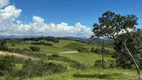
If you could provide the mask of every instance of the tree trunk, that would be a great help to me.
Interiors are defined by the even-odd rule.
[[[137,65],[136,61],[133,56],[129,50],[126,45],[126,39],[124,43],[123,41],[123,44],[126,50],[132,59],[135,65],[137,72],[138,76],[138,80],[140,80],[140,70],[138,64]]]
[[[104,40],[103,38],[102,49],[102,68],[106,68],[104,66]]]
[[[102,53],[102,68],[104,69],[105,68],[104,65],[104,53]]]

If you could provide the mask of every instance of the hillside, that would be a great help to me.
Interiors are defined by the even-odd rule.
[[[0,51],[0,55],[5,56],[5,55],[8,56],[14,56],[18,58],[21,58],[27,60],[27,59],[36,60],[40,60],[38,58],[34,58],[30,56],[23,55],[18,53],[12,53],[8,52]]]
[[[87,63],[87,66],[89,62],[89,65],[93,65],[97,59],[98,60],[101,59],[101,55],[97,54],[94,54],[89,52],[85,52],[71,53],[60,53],[63,52],[72,51],[76,51],[78,49],[91,49],[92,47],[96,48],[100,48],[101,47],[94,44],[91,44],[80,42],[73,40],[66,40],[62,39],[58,42],[60,43],[49,42],[51,41],[40,40],[43,41],[53,44],[53,46],[39,45],[30,45],[32,44],[29,44],[33,42],[29,40],[30,41],[23,42],[19,44],[15,44],[15,46],[12,46],[9,42],[8,44],[9,48],[15,48],[20,49],[29,48],[31,46],[35,46],[40,48],[42,52],[44,52],[48,55],[55,53],[59,54],[59,55],[67,57],[80,62],[83,63]],[[111,59],[110,57],[106,57],[106,59]]]
[[[33,71],[35,76],[31,77],[23,77],[22,76],[23,80],[66,80],[95,80],[93,79],[102,80],[111,80],[109,79],[118,80],[135,80],[136,75],[134,70],[127,70],[121,69],[121,70],[113,68],[101,69],[99,65],[101,65],[101,63],[97,63],[98,66],[93,66],[96,65],[96,61],[101,60],[102,56],[101,53],[98,53],[90,52],[90,50],[93,46],[94,49],[101,49],[101,46],[100,46],[96,44],[84,42],[76,40],[64,39],[59,39],[59,42],[53,42],[45,39],[37,40],[19,40],[13,39],[11,40],[7,40],[7,42],[6,46],[7,46],[9,51],[7,52],[0,52],[0,54],[9,55],[9,56],[13,55],[13,56],[25,58],[38,59],[44,62],[41,64],[40,62],[35,62],[37,63],[41,65],[44,64],[52,64],[57,67],[58,72],[51,73],[51,75],[49,75],[45,73],[42,77],[36,74],[37,73]],[[14,66],[20,70],[24,70],[24,66],[24,64],[28,62],[26,62],[22,60],[20,63],[16,61],[14,64],[19,66]],[[105,55],[105,61],[109,62],[110,61],[115,61],[115,59],[111,57],[111,55],[112,53]],[[40,49],[41,50],[36,52],[31,50],[31,45],[33,48],[33,46]],[[38,69],[42,68],[36,64],[32,64],[34,63],[36,63],[32,61],[28,63],[37,66],[34,68],[40,68]],[[10,76],[8,78],[15,80],[20,80],[21,78],[16,77],[14,78]],[[32,65],[30,68],[27,64],[27,68],[25,68],[26,69],[28,69],[32,71]],[[113,49],[108,47],[107,46],[107,50],[113,51]],[[59,69],[59,71],[57,65],[61,65],[62,69]],[[28,75],[33,74],[32,72],[28,72]],[[1,79],[6,79],[7,77],[5,76]],[[106,63],[109,64],[111,63]],[[45,71],[40,71],[43,72]],[[20,65],[20,69],[19,67]]]

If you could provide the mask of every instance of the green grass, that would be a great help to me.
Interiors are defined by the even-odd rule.
[[[8,43],[8,47],[13,48],[17,48],[21,49],[28,48],[31,46],[35,46],[40,47],[41,51],[42,51],[48,54],[48,55],[50,54],[62,52],[69,51],[73,50],[73,48],[84,47],[91,49],[89,48],[93,47],[96,48],[100,48],[100,46],[96,46],[92,44],[89,44],[76,41],[72,40],[60,40],[59,43],[57,43],[49,42],[52,43],[53,45],[53,46],[37,45],[33,45],[29,44],[33,41],[27,41],[26,40],[27,44],[17,44],[13,47],[9,44]],[[67,54],[69,53],[65,54],[59,54],[59,55],[67,57],[73,60],[77,61],[86,65],[91,65],[91,66],[95,64],[95,61],[101,59],[101,55],[97,54],[95,54],[84,52],[78,52],[80,53],[76,53],[70,54],[72,53]],[[109,57],[105,57],[106,61],[107,60],[113,59],[112,58],[108,56]],[[44,41],[43,39],[42,41]],[[46,41],[48,42],[50,41]]]
[[[23,69],[22,68],[23,64],[15,64],[16,71],[17,70]]]
[[[52,44],[56,47],[63,47],[61,48],[69,46],[74,46],[69,48],[73,48],[77,46],[73,45],[70,44],[74,44],[78,44],[77,45],[90,48],[94,46],[93,44],[89,44],[76,41],[72,40],[60,40],[59,43],[54,43]]]
[[[33,45],[29,44],[33,41],[28,40],[30,41],[26,41],[25,43],[21,44],[15,44],[15,46],[14,47],[10,45],[12,44],[9,43],[7,44],[9,48],[15,48],[21,49],[28,48],[31,46],[35,46],[40,47],[41,51],[48,53],[57,53],[66,51],[75,50],[73,49],[78,48],[85,47],[90,48],[94,46],[91,44],[83,43],[72,40],[60,40],[59,43],[54,43],[49,41],[41,40],[42,41],[48,42],[53,44],[53,46],[38,45]]]
[[[20,49],[29,48],[31,46],[33,46],[40,47],[41,51],[43,51],[47,53],[55,53],[59,52],[68,51],[70,49],[56,47],[52,46],[38,45],[24,44],[16,44],[14,47],[9,44],[8,43],[9,48],[16,48]]]
[[[137,75],[135,70],[131,70],[117,69],[108,69],[92,68],[88,68],[85,70],[78,70],[70,67],[68,63],[60,61],[53,60],[49,60],[48,62],[61,63],[63,63],[67,65],[67,69],[68,69],[66,72],[60,73],[55,74],[47,76],[37,77],[26,79],[24,80],[137,80]],[[47,41],[48,42],[53,44],[53,46],[37,45],[36,45],[27,44],[33,42],[31,41],[27,41],[28,43],[26,44],[17,44],[13,47],[9,44],[7,45],[11,48],[20,48],[18,49],[28,48],[30,46],[35,46],[40,47],[41,51],[43,51],[47,53],[49,56],[49,53],[54,54],[52,53],[57,53],[61,56],[64,56],[81,63],[86,65],[90,67],[92,67],[95,63],[96,60],[100,60],[102,56],[99,54],[93,54],[88,52],[70,53],[58,53],[60,52],[71,51],[75,48],[81,47],[90,49],[90,48],[94,47],[95,48],[100,48],[102,47],[91,44],[84,43],[71,40],[60,40],[60,42],[59,43],[55,43]],[[106,57],[105,55],[105,60],[115,60],[108,55]],[[16,65],[17,69],[20,69],[22,65],[20,64],[18,64]],[[113,49],[111,48],[106,48],[108,49],[113,51]]]
[[[37,44],[36,46],[41,48],[42,51],[49,52],[58,52],[70,50],[77,48],[88,48],[89,49],[93,47],[96,48],[100,48],[100,46],[97,46],[93,44],[89,44],[76,41],[72,40],[60,40],[59,43],[54,43],[49,41],[41,40],[39,41],[44,41],[50,43],[54,44],[53,45],[53,46],[38,45]],[[14,47],[10,45],[12,44],[8,43],[8,45],[7,43],[8,47],[12,48],[20,48],[18,49],[28,48],[30,46],[34,46],[36,45],[31,45],[30,43],[34,41],[28,40],[30,41],[25,41],[24,43],[20,44],[15,44],[15,46]]]
[[[103,69],[97,68],[95,69],[90,69],[82,71],[80,70],[71,70],[63,73],[51,75],[49,76],[38,77],[27,79],[24,80],[137,80],[137,75],[135,71],[133,70],[116,69]]]
[[[83,45],[78,43],[70,43],[67,45],[63,47],[65,47],[71,49],[79,49],[83,48]]]
[[[93,66],[94,65],[96,60],[100,60],[101,59],[101,55],[97,54],[87,53],[82,53],[84,52],[80,53],[82,52],[78,53],[74,53],[62,54],[62,53],[59,55],[64,56],[65,56],[71,59],[79,62],[83,64]],[[111,60],[114,59],[108,56],[106,56],[105,59],[107,60]]]
[[[73,41],[69,40],[60,40],[59,43],[53,43],[54,46],[59,47],[63,47],[67,45],[71,42]]]

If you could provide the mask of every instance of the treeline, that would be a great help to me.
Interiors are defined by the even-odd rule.
[[[90,44],[90,40],[88,39],[78,38],[74,38],[62,37],[57,37],[58,39],[63,40],[71,40],[79,42],[84,43]]]
[[[26,38],[10,38],[4,39],[0,39],[0,41],[4,41],[8,43],[18,43],[16,44],[20,43],[24,43],[26,41],[39,41],[43,40],[52,42],[57,43],[61,40],[60,39],[55,37],[51,37],[50,36],[46,37],[40,37]]]
[[[26,38],[20,39],[26,41],[27,40],[38,41],[43,40],[50,41],[56,43],[60,42],[59,41],[59,39],[55,37],[51,37],[50,36],[46,37],[42,37],[30,38]]]
[[[90,50],[90,52],[100,54],[103,52],[106,54],[110,54],[113,55],[114,53],[114,51],[107,49],[97,48],[93,48],[93,46]]]
[[[32,45],[42,45],[53,46],[53,44],[48,42],[42,41],[38,42],[31,42]]]
[[[80,47],[76,49],[78,52],[90,52],[94,54],[101,54],[103,51],[107,56],[108,54],[114,56],[112,55],[116,52],[108,49],[97,48],[93,48],[95,47],[89,48]]]

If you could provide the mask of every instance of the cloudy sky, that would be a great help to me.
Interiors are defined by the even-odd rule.
[[[127,14],[134,14],[139,17],[139,24],[137,27],[141,28],[142,26],[142,22],[141,24],[142,18],[142,14],[141,7],[142,1],[140,0],[106,0],[108,1],[100,0],[0,0],[0,36],[9,36],[13,35],[20,36],[56,36],[61,37],[65,36],[76,37],[89,38],[92,34],[92,25],[96,22],[97,22],[98,17],[104,12],[108,10],[110,10],[114,12],[126,15]]]

